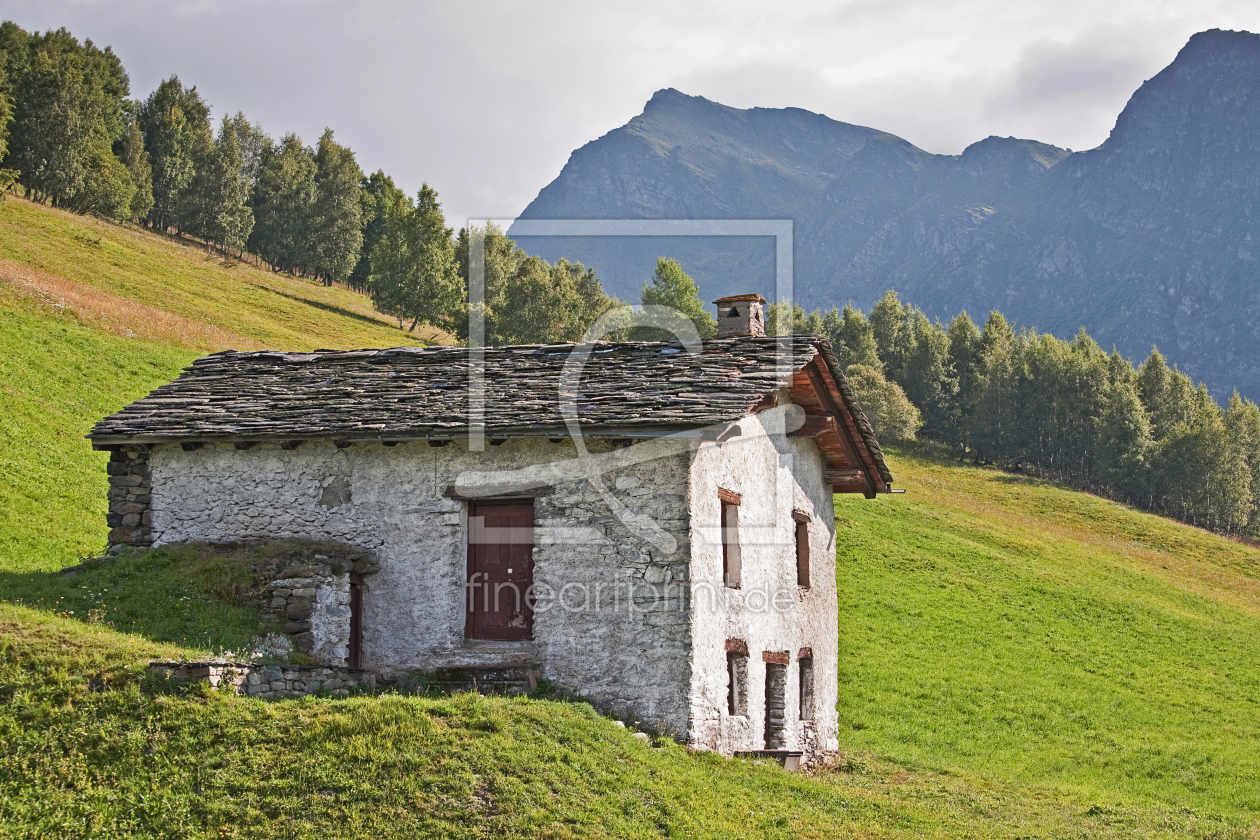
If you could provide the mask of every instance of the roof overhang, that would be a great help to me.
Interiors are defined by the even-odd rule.
[[[152,446],[163,444],[178,444],[245,443],[249,444],[276,443],[282,444],[297,441],[331,440],[339,444],[425,442],[440,444],[478,439],[492,443],[512,439],[544,439],[554,441],[567,440],[572,436],[568,428],[488,428],[475,435],[468,432],[466,427],[457,427],[448,432],[427,433],[375,431],[364,433],[343,433],[329,432],[313,434],[257,435],[215,435],[159,436],[131,435],[124,436],[92,435],[87,436],[95,450],[110,451],[123,447]],[[583,427],[580,435],[585,439],[651,439],[668,437],[701,441],[721,441],[740,434],[737,420],[727,423],[702,426],[613,426]]]
[[[438,447],[456,441],[494,445],[516,437],[564,441],[571,436],[563,398],[573,390],[565,378],[576,345],[488,348],[475,365],[467,349],[428,350],[409,348],[375,351],[321,351],[295,354],[226,352],[196,360],[180,377],[96,424],[89,438],[97,450],[177,444],[190,451],[215,442],[244,450],[269,442],[291,451],[307,441],[327,440],[342,448],[360,443],[398,444],[415,441]],[[834,491],[872,496],[888,490],[892,481],[874,435],[828,343],[815,336],[716,338],[693,352],[675,342],[633,342],[603,345],[582,360],[581,389],[574,397],[583,439],[721,441],[740,435],[740,420],[775,406],[781,389],[788,388],[797,407],[784,432],[813,438],[824,455],[827,481]],[[472,372],[480,364],[497,371],[484,379],[483,405],[497,406],[480,421],[470,422]]]
[[[869,499],[880,493],[891,493],[891,479],[865,417],[858,406],[838,369],[828,347],[827,352],[819,354],[793,374],[790,389],[793,401],[805,408],[806,418],[794,435],[812,438],[818,446],[827,464],[824,477],[835,493],[860,493]]]

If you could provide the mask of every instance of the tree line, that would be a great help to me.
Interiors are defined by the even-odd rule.
[[[1260,407],[1235,393],[1224,410],[1211,398],[1206,387],[1168,364],[1157,349],[1137,367],[1114,350],[1107,354],[1083,329],[1070,342],[1030,329],[1017,330],[996,310],[980,328],[964,311],[943,326],[889,291],[866,315],[853,307],[812,312],[782,304],[771,307],[770,331],[812,333],[828,337],[880,433],[891,439],[919,436],[953,447],[960,456],[1056,480],[1227,534],[1260,535]]]
[[[278,268],[329,282],[349,280],[358,267],[364,286],[367,270],[361,267],[365,230],[372,220],[371,192],[389,179],[382,172],[366,179],[350,149],[336,143],[332,130],[326,130],[314,147],[306,147],[295,133],[276,141],[241,113],[223,117],[215,129],[209,104],[175,75],[163,81],[146,99],[131,99],[129,77],[113,50],[77,40],[66,29],[30,34],[8,20],[0,25],[0,144],[5,172],[35,201],[193,236],[225,253],[252,251]]]
[[[171,75],[144,99],[131,99],[129,76],[112,50],[76,40],[66,29],[32,34],[7,21],[0,28],[0,191],[16,183],[35,201],[78,212],[143,223],[153,228],[202,240],[208,250],[241,256],[248,250],[280,270],[370,293],[377,308],[411,330],[425,321],[467,339],[468,246],[473,233],[484,236],[486,247],[485,341],[500,344],[575,340],[598,315],[616,306],[591,269],[562,259],[554,265],[524,253],[498,229],[454,234],[446,226],[436,192],[425,183],[414,197],[404,193],[383,170],[365,176],[353,153],[328,128],[313,147],[291,132],[276,141],[239,111],[213,125],[211,107],[196,90]]]
[[[79,41],[64,29],[32,34],[7,21],[0,28],[0,190],[17,182],[31,199],[69,210],[142,223],[156,229],[201,239],[208,250],[241,256],[248,250],[280,270],[370,293],[377,310],[397,318],[400,328],[413,330],[423,321],[469,339],[468,291],[471,242],[484,243],[484,295],[474,321],[485,325],[481,339],[490,345],[576,341],[599,315],[622,304],[605,292],[593,269],[562,259],[554,264],[525,253],[498,228],[453,231],[447,227],[436,192],[427,184],[411,197],[382,170],[365,176],[351,149],[337,142],[330,128],[310,147],[292,132],[277,141],[239,111],[213,124],[211,107],[196,90],[172,75],[144,99],[131,99],[129,76],[111,49]],[[681,302],[706,336],[713,322],[696,300],[695,285],[672,260],[662,260],[645,303]]]
[[[599,315],[622,304],[604,291],[593,269],[562,259],[553,264],[524,252],[498,228],[453,231],[447,227],[436,192],[427,183],[412,197],[381,170],[366,176],[353,154],[328,128],[313,147],[291,132],[277,141],[239,111],[213,124],[210,104],[173,75],[143,99],[131,99],[129,77],[113,50],[77,40],[66,29],[32,34],[7,21],[0,26],[0,190],[17,183],[31,199],[65,209],[135,222],[204,241],[207,250],[242,256],[246,250],[269,262],[273,268],[370,293],[378,310],[396,318],[402,330],[427,322],[467,341],[471,314],[485,327],[481,340],[491,345],[576,341]],[[698,300],[695,284],[674,261],[662,259],[653,282],[645,285],[645,303],[676,304],[694,320],[702,336],[711,335],[714,325]],[[475,314],[469,307],[470,246],[480,242],[485,291]],[[643,328],[614,331],[613,337],[664,337]]]

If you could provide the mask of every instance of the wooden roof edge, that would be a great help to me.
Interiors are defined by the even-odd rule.
[[[815,344],[819,351],[817,358],[821,358],[824,364],[819,367],[829,380],[828,385],[834,388],[833,399],[840,397],[839,403],[847,413],[858,434],[853,442],[864,464],[873,476],[878,478],[877,492],[889,493],[894,479],[883,458],[883,454],[870,423],[865,415],[843,373],[829,341],[820,337]]]

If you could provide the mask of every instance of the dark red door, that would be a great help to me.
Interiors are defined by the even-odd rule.
[[[472,639],[497,640],[527,640],[531,638],[533,617],[531,597],[534,538],[534,516],[533,501],[501,503],[471,503],[469,510],[469,557],[468,561],[466,637]]]

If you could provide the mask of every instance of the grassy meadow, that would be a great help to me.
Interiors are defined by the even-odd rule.
[[[0,431],[0,545],[11,568],[50,569],[68,565],[65,559],[102,550],[106,454],[93,452],[82,439],[95,421],[171,379],[198,355],[230,348],[300,350],[395,346],[450,338],[430,329],[411,335],[373,311],[366,296],[208,256],[203,250],[147,230],[67,213],[9,196],[0,206],[0,392],[4,397]]]
[[[1048,784],[1093,802],[1130,796],[1245,815],[1260,813],[1260,550],[1095,497],[993,470],[963,467],[926,456],[896,457],[894,473],[909,490],[905,497],[868,504],[837,497],[841,619],[840,722],[843,742],[917,767],[958,769],[1029,784]]]
[[[870,501],[838,496],[841,758],[835,769],[789,775],[773,764],[697,754],[671,742],[643,742],[583,704],[548,698],[369,696],[265,702],[196,688],[176,693],[145,678],[144,662],[235,649],[269,629],[246,602],[260,557],[248,551],[211,557],[190,548],[160,550],[59,574],[104,547],[105,458],[82,439],[93,421],[172,377],[197,354],[247,340],[294,349],[407,343],[415,339],[372,317],[352,293],[214,260],[165,238],[9,200],[0,209],[0,524],[0,837],[429,837],[1260,838],[1260,550],[1051,484],[950,462],[929,449],[891,449],[890,468],[907,494]],[[135,308],[128,300],[172,317],[146,334],[135,328]]]
[[[298,351],[400,346],[450,338],[427,326],[413,335],[397,329],[397,322],[375,312],[367,296],[208,255],[192,244],[138,227],[79,216],[12,197],[0,204],[0,279],[7,295],[24,297],[54,314],[68,313],[79,321],[112,333],[200,351],[267,349]]]

